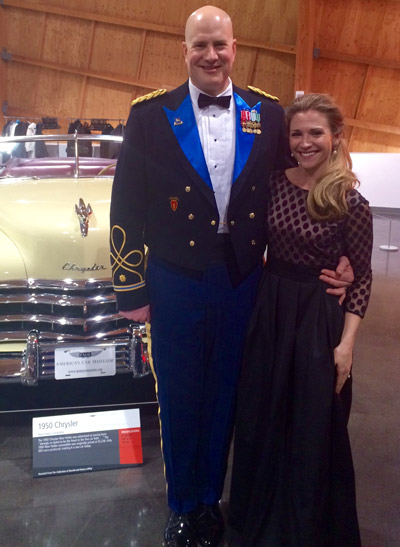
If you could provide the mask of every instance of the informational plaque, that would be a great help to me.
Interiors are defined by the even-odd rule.
[[[32,425],[33,447],[33,477],[41,477],[135,466],[143,464],[139,408],[91,413],[33,418]]]

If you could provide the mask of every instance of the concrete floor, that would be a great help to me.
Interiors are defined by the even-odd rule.
[[[0,547],[84,547],[99,546],[122,547],[156,547],[161,545],[163,528],[167,517],[162,459],[160,453],[158,422],[154,405],[141,406],[144,465],[139,467],[36,479],[32,479],[32,413],[0,414]],[[379,249],[379,245],[388,243],[389,219],[374,215],[375,237],[373,261],[374,275],[373,295],[367,315],[361,326],[354,362],[354,395],[350,427],[357,483],[359,519],[364,547],[400,547],[400,406],[399,345],[400,323],[400,251],[388,253]],[[400,247],[400,217],[393,215],[391,244]],[[221,508],[226,513],[229,472]]]

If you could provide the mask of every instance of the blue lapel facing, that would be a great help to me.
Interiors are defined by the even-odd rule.
[[[204,156],[193,110],[189,93],[177,109],[178,110],[171,110],[164,106],[163,107],[169,121],[172,130],[180,146],[186,157],[193,167],[210,188],[212,189],[212,185],[207,166]]]
[[[260,111],[261,102],[258,102],[255,106],[251,107],[235,92],[233,93],[236,105],[236,136],[235,157],[233,179],[233,184],[239,176],[247,162],[253,146],[255,138],[255,134],[247,133],[242,131],[241,120],[241,111],[244,110],[250,111],[255,110],[259,115]]]
[[[200,139],[189,93],[175,111],[163,106],[165,112],[172,130],[184,154],[192,166],[209,187],[213,189],[212,184],[202,148]],[[233,178],[233,183],[237,180],[248,160],[254,144],[255,134],[243,132],[241,124],[241,112],[244,110],[248,111],[255,110],[259,115],[260,111],[261,101],[251,108],[244,99],[235,92],[233,94],[236,106],[236,133],[235,156]]]

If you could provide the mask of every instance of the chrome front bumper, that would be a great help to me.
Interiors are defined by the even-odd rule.
[[[141,325],[131,325],[127,328],[121,329],[112,333],[108,332],[104,337],[94,336],[69,337],[55,336],[53,340],[48,335],[44,337],[38,330],[32,330],[27,334],[25,350],[19,351],[5,351],[6,344],[1,343],[3,341],[11,342],[4,332],[0,343],[0,382],[18,382],[28,386],[36,386],[40,380],[55,379],[55,373],[54,352],[56,348],[76,346],[83,346],[88,347],[98,345],[106,346],[110,345],[115,347],[116,359],[116,374],[130,373],[135,377],[141,377],[151,372],[147,347],[147,339],[145,327]]]

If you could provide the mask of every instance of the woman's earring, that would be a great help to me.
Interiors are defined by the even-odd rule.
[[[333,157],[336,157],[337,155],[337,149],[333,149],[332,154]]]

